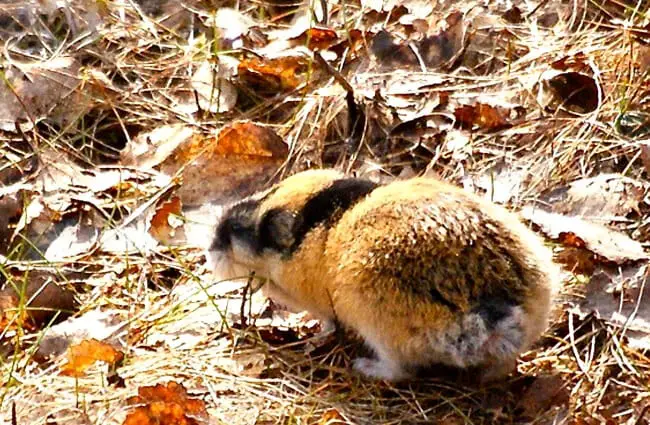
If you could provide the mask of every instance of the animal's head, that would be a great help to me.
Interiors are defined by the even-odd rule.
[[[252,270],[261,273],[267,273],[270,264],[290,258],[295,252],[303,247],[306,235],[319,226],[333,222],[335,216],[351,206],[358,200],[372,191],[378,184],[363,179],[347,178],[340,172],[333,170],[313,170],[299,173],[288,178],[266,191],[252,196],[226,209],[219,223],[211,249],[217,268],[222,267],[231,270],[223,272],[231,277],[235,274],[242,277]]]

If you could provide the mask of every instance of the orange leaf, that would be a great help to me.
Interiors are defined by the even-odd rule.
[[[503,108],[499,108],[486,104],[478,103],[474,105],[464,105],[459,107],[454,110],[454,115],[457,121],[464,127],[471,127],[476,126],[488,130],[495,130],[510,126],[511,124],[507,122],[507,112]]]
[[[167,159],[161,166],[161,171],[172,175],[191,161],[193,166],[184,168],[182,175],[183,184],[176,192],[185,205],[197,205],[209,200],[239,199],[258,190],[275,174],[280,166],[285,162],[288,155],[288,148],[282,139],[270,128],[246,121],[241,121],[225,126],[216,137],[207,137],[197,134],[188,142],[178,147],[173,156]]]
[[[174,222],[173,217],[182,215],[182,203],[178,197],[175,196],[170,199],[160,202],[150,222],[150,227],[149,232],[157,241],[165,243],[174,237],[176,230],[179,226]]]
[[[330,425],[342,423],[346,423],[346,422],[339,412],[335,409],[328,409],[323,415],[320,419],[317,425]]]
[[[334,30],[327,28],[309,28],[300,35],[292,39],[297,44],[307,44],[307,47],[311,50],[323,50],[328,48],[338,41],[338,36]]]
[[[275,92],[287,90],[292,90],[298,87],[301,81],[298,75],[306,70],[306,64],[302,58],[291,56],[271,59],[259,58],[243,59],[238,66],[238,74],[240,78],[251,86],[253,91],[257,88],[264,92]]]
[[[62,374],[68,376],[83,376],[86,370],[92,365],[98,361],[102,361],[112,366],[123,360],[123,353],[106,343],[95,339],[82,340],[80,343],[69,347],[67,355],[68,362],[62,366]]]
[[[204,401],[197,399],[189,398],[186,390],[182,385],[175,382],[170,382],[166,385],[160,384],[153,386],[139,387],[137,396],[131,397],[128,401],[129,405],[138,405],[127,416],[123,424],[124,425],[196,425],[207,422],[208,418]]]

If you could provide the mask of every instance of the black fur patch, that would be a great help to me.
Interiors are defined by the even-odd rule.
[[[490,330],[494,329],[499,322],[511,314],[514,304],[507,300],[496,298],[482,298],[480,301],[478,306],[473,309],[473,311],[482,317],[488,329]]]
[[[256,211],[259,206],[260,200],[245,200],[232,206],[226,211],[217,228],[216,234],[210,250],[224,250],[230,248],[232,241],[232,235],[235,234],[250,245],[253,250],[257,250],[259,243],[256,231],[255,221]]]
[[[259,237],[258,253],[265,249],[271,249],[278,252],[286,253],[293,245],[295,241],[295,230],[296,217],[291,211],[280,208],[268,210],[260,221],[258,239]]]
[[[380,185],[369,180],[353,178],[346,178],[337,180],[311,198],[305,205],[302,211],[299,212],[294,231],[294,241],[291,251],[295,251],[300,245],[308,232],[320,224],[325,224],[328,228],[338,221],[343,213],[369,194]]]
[[[276,209],[268,211],[261,221],[259,230],[260,240],[259,250],[267,248],[272,249],[287,255],[294,253],[300,246],[308,232],[320,224],[324,224],[329,227],[337,221],[346,210],[350,208],[362,198],[371,192],[380,185],[368,180],[352,178],[335,180],[330,186],[320,191],[307,201],[302,210],[295,213],[282,209]]]

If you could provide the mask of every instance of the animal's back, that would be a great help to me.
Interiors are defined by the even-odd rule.
[[[405,363],[426,363],[427,351],[431,359],[460,366],[482,363],[490,349],[486,344],[496,331],[505,338],[492,351],[511,351],[514,356],[543,331],[551,300],[551,279],[544,268],[550,265],[547,251],[534,234],[513,215],[473,195],[439,181],[422,178],[393,183],[375,190],[362,202],[345,213],[336,227],[330,231],[327,246],[340,255],[332,262],[337,272],[331,284],[335,312],[342,322],[349,321],[376,340],[374,348],[391,346]]]

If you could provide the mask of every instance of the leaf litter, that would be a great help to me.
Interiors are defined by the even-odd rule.
[[[216,8],[201,2],[89,2],[75,1],[2,5],[0,12],[5,59],[0,150],[0,245],[2,353],[13,361],[3,363],[2,412],[15,403],[16,423],[81,421],[92,423],[559,423],[641,423],[648,400],[647,321],[645,285],[648,234],[646,125],[649,114],[644,13],[629,13],[622,4],[607,1],[597,6],[556,1],[454,5],[415,1],[295,4],[242,2],[235,8]],[[349,360],[358,346],[353,337],[320,336],[320,324],[304,314],[287,313],[265,300],[247,278],[215,283],[204,258],[222,207],[299,169],[330,165],[383,181],[420,174],[435,175],[515,209],[530,205],[522,212],[552,245],[567,274],[554,322],[545,338],[521,357],[513,378],[492,388],[471,389],[445,379],[420,380],[403,386],[367,382],[349,374]],[[82,346],[84,359],[109,350],[107,344],[125,355],[108,355],[109,370],[74,366],[75,380],[61,373],[66,351]]]

